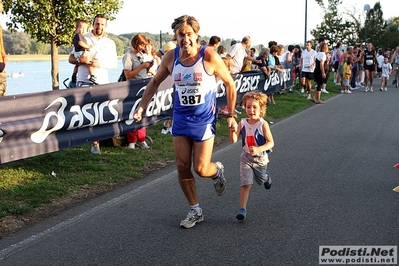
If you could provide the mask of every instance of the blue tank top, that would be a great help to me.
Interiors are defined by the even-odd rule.
[[[216,118],[216,93],[217,85],[215,76],[207,74],[204,65],[204,52],[207,47],[203,45],[200,49],[198,57],[194,64],[185,67],[179,60],[179,52],[180,48],[179,46],[175,48],[174,61],[172,73],[172,77],[175,85],[174,108],[173,120],[179,123],[183,122],[188,125],[195,124],[196,126],[210,124],[214,122]]]

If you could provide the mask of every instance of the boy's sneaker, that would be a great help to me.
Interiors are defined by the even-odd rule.
[[[101,152],[99,144],[92,144],[91,149],[91,153],[97,155],[101,155]]]
[[[129,143],[128,146],[129,149],[135,149],[135,147],[136,143]]]
[[[198,211],[195,209],[190,210],[187,215],[187,217],[183,220],[181,221],[180,226],[180,227],[185,228],[192,228],[197,223],[199,223],[203,221],[204,219],[204,217],[202,213],[202,209],[200,208]]]
[[[137,146],[143,149],[149,149],[150,148],[146,142],[144,141],[142,142],[136,142],[136,146]]]
[[[265,190],[266,188],[267,190],[271,188],[272,182],[271,176],[270,176],[269,172],[266,172],[266,175],[268,176],[268,180],[264,183]]]
[[[240,208],[237,214],[236,215],[236,219],[241,220],[245,220],[246,216],[246,209],[244,208]]]
[[[226,180],[224,176],[224,167],[222,163],[220,162],[216,162],[215,164],[219,171],[219,176],[214,178],[212,178],[214,183],[215,190],[218,196],[219,196],[223,195],[226,189]]]
[[[94,85],[98,85],[97,80],[98,79],[94,76],[90,76],[89,81],[93,83]]]
[[[370,88],[370,92],[373,92],[373,88],[371,86]]]
[[[369,88],[367,86],[364,91],[364,92],[368,92],[369,90]]]

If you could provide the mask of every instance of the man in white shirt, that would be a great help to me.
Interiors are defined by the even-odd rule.
[[[312,49],[312,42],[307,40],[306,44],[306,48],[302,53],[301,61],[302,71],[301,81],[302,87],[301,92],[304,93],[306,88],[307,95],[307,99],[311,100],[312,79],[313,80],[314,78],[313,74],[316,64],[316,55],[317,55],[316,51]]]
[[[96,82],[100,85],[110,83],[108,73],[108,69],[116,69],[118,64],[116,48],[115,42],[107,37],[105,30],[107,25],[107,17],[103,14],[99,14],[95,16],[93,23],[93,29],[88,36],[86,36],[87,43],[94,46],[89,50],[92,57],[91,61],[84,63],[77,60],[74,55],[74,49],[69,57],[69,63],[76,65],[78,63],[77,85],[78,87],[85,86],[90,86],[95,85],[89,80],[90,76],[89,70],[87,66],[91,64],[95,69]],[[100,155],[101,153],[98,140],[92,143],[91,151],[93,154]]]
[[[251,44],[251,39],[249,36],[245,36],[242,40],[241,43],[237,43],[231,46],[227,56],[232,58],[233,60],[233,73],[237,73],[243,71],[244,61],[246,59],[256,63],[261,63],[261,60],[257,60],[247,54],[246,49],[250,48]]]

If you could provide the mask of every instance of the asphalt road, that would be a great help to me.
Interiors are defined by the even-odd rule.
[[[374,246],[389,245],[397,246],[399,241],[399,194],[391,190],[399,184],[399,169],[392,168],[399,160],[399,90],[390,86],[387,92],[380,92],[375,85],[373,94],[358,90],[349,95],[340,95],[329,100],[323,105],[316,105],[271,126],[275,141],[274,151],[270,155],[269,169],[273,178],[273,186],[268,192],[261,186],[254,185],[250,195],[247,218],[244,222],[236,221],[235,215],[238,208],[240,143],[223,145],[214,151],[214,159],[224,162],[228,184],[226,193],[220,197],[216,196],[211,180],[197,178],[198,193],[205,217],[205,221],[191,229],[181,229],[178,224],[187,215],[188,205],[178,185],[174,165],[125,187],[113,191],[53,218],[21,231],[0,241],[0,266],[31,265],[319,265],[319,246],[338,245]]]

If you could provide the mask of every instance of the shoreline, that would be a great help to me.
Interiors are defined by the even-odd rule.
[[[15,61],[26,61],[45,60],[51,60],[51,55],[41,54],[31,54],[27,55],[7,55],[7,60],[8,62]],[[59,60],[63,60],[68,59],[69,55],[70,54],[59,54],[58,56]]]

